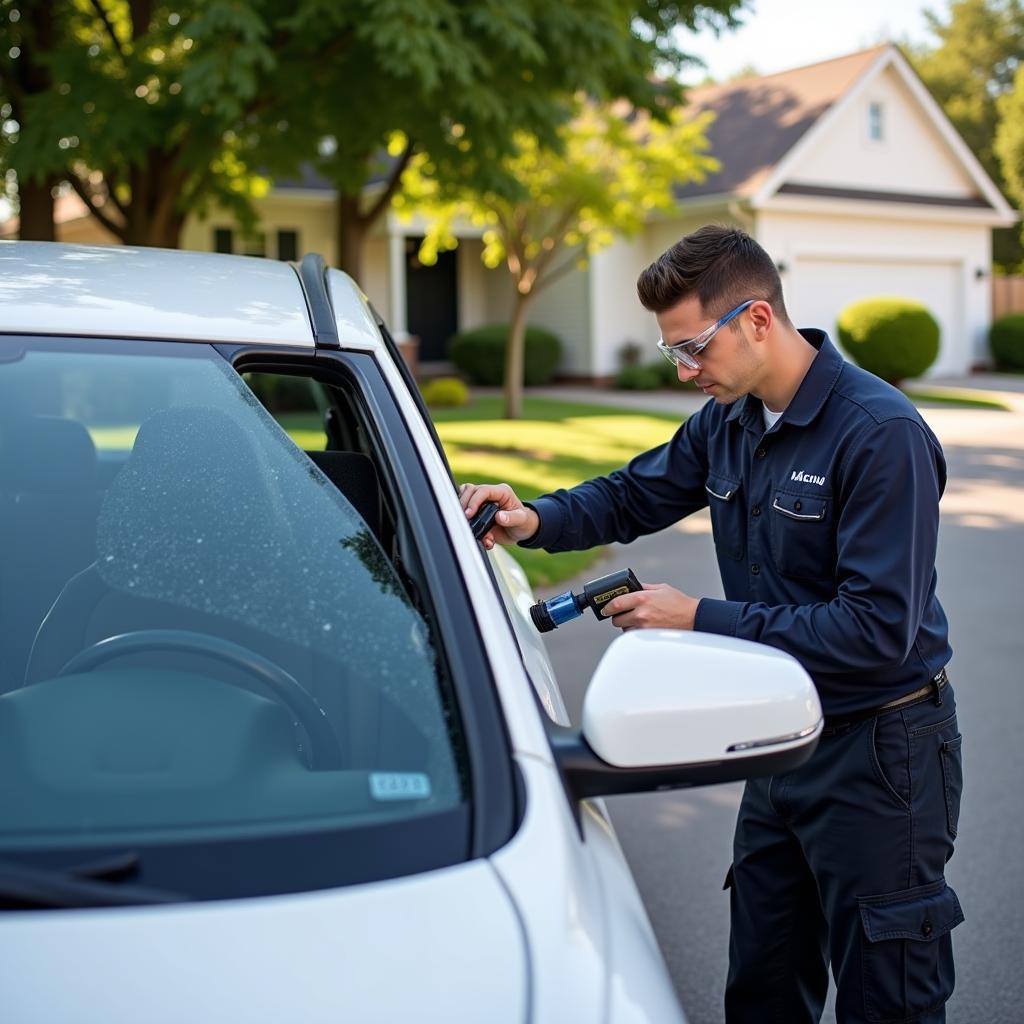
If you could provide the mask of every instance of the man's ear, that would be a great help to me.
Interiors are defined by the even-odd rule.
[[[763,341],[770,332],[774,324],[774,313],[770,303],[764,300],[758,300],[749,307],[750,322],[754,332],[755,341]]]

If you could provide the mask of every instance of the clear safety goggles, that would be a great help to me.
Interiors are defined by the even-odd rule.
[[[744,302],[726,314],[695,337],[669,345],[661,338],[657,344],[658,350],[671,362],[689,369],[698,370],[702,367],[696,356],[705,349],[717,332],[756,301],[756,298]]]

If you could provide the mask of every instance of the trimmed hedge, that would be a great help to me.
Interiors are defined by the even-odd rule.
[[[427,405],[433,407],[459,407],[465,405],[469,398],[469,391],[464,382],[457,378],[451,377],[440,377],[426,381],[420,388],[424,400]]]
[[[618,371],[615,380],[615,388],[625,390],[654,390],[661,387],[661,382],[654,366],[627,365]]]
[[[883,297],[859,301],[849,305],[840,312],[838,320],[838,335],[843,348],[858,365],[897,386],[904,379],[921,376],[934,362],[939,352],[940,329],[937,322],[928,310],[918,302],[909,299]]]
[[[459,333],[449,340],[448,351],[452,363],[476,385],[500,386],[504,379],[504,368],[509,326],[504,324],[494,324]],[[540,328],[528,326],[526,330],[524,360],[524,384],[529,387],[549,383],[560,362],[562,347],[558,336]]]
[[[992,324],[989,334],[989,346],[998,368],[1024,371],[1024,314],[1016,313],[1001,317]]]

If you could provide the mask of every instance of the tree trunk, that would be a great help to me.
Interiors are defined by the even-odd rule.
[[[336,266],[346,272],[357,282],[361,282],[362,258],[362,247],[369,225],[360,215],[360,196],[339,194],[336,206]]]
[[[512,419],[521,418],[522,413],[525,337],[528,309],[533,295],[529,292],[523,293],[517,289],[506,352],[504,383],[505,418]]]
[[[55,179],[19,181],[18,187],[19,201],[19,239],[26,240],[54,241],[56,237],[54,218],[54,201],[52,189],[56,183]]]

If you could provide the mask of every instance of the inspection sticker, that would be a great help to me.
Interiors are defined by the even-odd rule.
[[[382,801],[395,800],[409,800],[428,799],[431,794],[431,785],[429,777],[424,773],[388,773],[376,772],[369,775],[370,792],[373,799]]]

